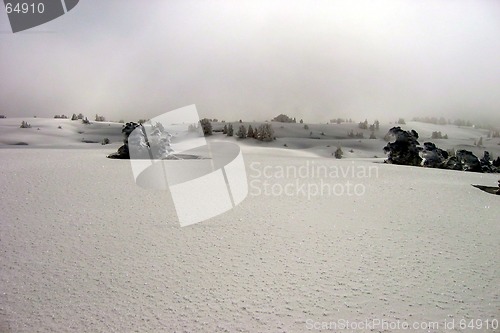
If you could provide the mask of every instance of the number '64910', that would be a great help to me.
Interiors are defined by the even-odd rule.
[[[16,13],[21,14],[28,14],[26,13],[35,14],[40,14],[44,12],[45,8],[44,4],[42,3],[34,4],[36,3],[27,4],[29,3],[18,3],[14,5],[11,3],[6,3],[5,8],[7,12],[7,14]]]

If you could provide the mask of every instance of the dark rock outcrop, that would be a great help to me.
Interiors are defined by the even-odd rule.
[[[418,134],[415,130],[407,131],[402,130],[401,127],[394,127],[389,130],[388,135],[395,137],[395,142],[391,143],[390,142],[384,147],[384,151],[388,156],[387,163],[404,165],[421,166],[422,159],[419,155],[419,149]]]

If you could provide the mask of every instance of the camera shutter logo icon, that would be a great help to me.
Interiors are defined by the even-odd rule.
[[[205,140],[199,117],[195,104],[165,113],[154,118],[133,130],[128,139],[131,166],[136,184],[147,189],[157,189],[170,191],[181,227],[197,223],[219,215],[233,208],[244,200],[248,194],[248,186],[244,162],[240,147],[236,144],[222,141]]]
[[[78,4],[79,0],[4,0],[5,9],[7,13],[13,33],[29,29],[51,21],[63,15],[73,9]]]

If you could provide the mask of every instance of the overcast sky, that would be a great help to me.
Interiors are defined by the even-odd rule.
[[[425,0],[403,1],[250,1],[82,0],[73,10],[56,20],[24,32],[12,34],[5,11],[0,11],[0,114],[24,116],[82,113],[87,115],[102,114],[109,119],[135,120],[152,117],[184,105],[196,104],[200,115],[225,119],[264,120],[283,112],[310,122],[327,120],[334,117],[394,119],[400,116],[410,118],[416,115],[493,119],[500,122],[500,0],[447,1]]]

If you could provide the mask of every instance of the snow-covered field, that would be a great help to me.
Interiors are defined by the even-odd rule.
[[[249,196],[236,208],[204,222],[180,228],[169,192],[145,190],[135,184],[129,162],[104,158],[118,147],[119,133],[107,133],[114,145],[81,144],[76,122],[64,121],[61,130],[49,119],[45,124],[52,129],[40,142],[19,132],[38,129],[16,129],[20,121],[13,121],[9,134],[2,126],[0,140],[8,149],[0,149],[0,252],[0,332],[303,332],[322,325],[347,320],[356,322],[376,320],[424,325],[439,322],[438,328],[412,331],[468,331],[459,329],[460,320],[480,319],[482,324],[500,319],[500,267],[498,259],[500,251],[499,198],[476,189],[471,184],[496,185],[499,174],[482,174],[381,164],[383,140],[362,140],[369,143],[354,149],[362,158],[333,159],[329,156],[337,141],[322,141],[326,146],[312,145],[308,139],[280,138],[268,147],[250,140],[241,142],[250,188]],[[311,174],[298,180],[311,191],[292,191],[298,186],[292,175],[277,176],[282,167],[337,170],[347,175],[318,177]],[[284,189],[289,184],[293,194],[265,193],[265,188]],[[337,192],[318,195],[311,190],[322,185]],[[462,131],[454,137],[450,131],[450,140],[469,140],[468,134]],[[497,143],[493,139],[487,142],[494,157],[498,156]],[[55,136],[51,133],[71,129],[70,139]],[[8,140],[26,141],[29,146],[17,147],[8,145]],[[454,322],[454,330],[445,330],[444,321]],[[348,194],[347,182],[356,187],[357,193]],[[342,142],[344,151],[357,142]],[[374,331],[397,331],[392,328],[377,327]],[[295,149],[282,147],[287,143],[301,145]],[[90,133],[101,141],[103,132]]]

